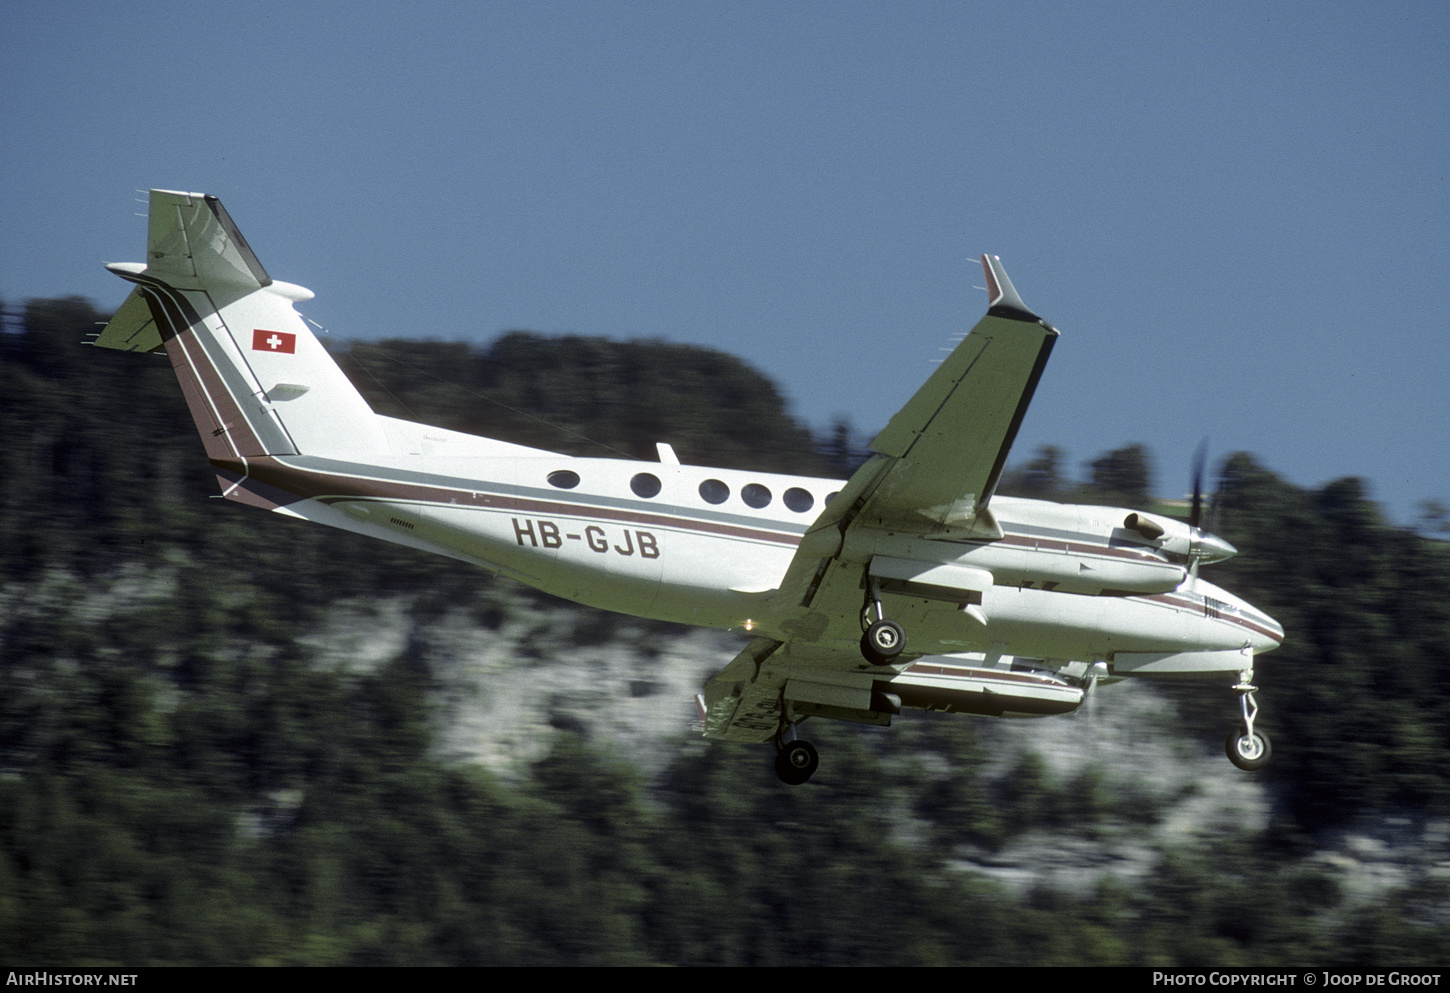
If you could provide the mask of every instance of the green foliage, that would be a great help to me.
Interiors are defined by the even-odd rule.
[[[680,739],[659,782],[577,735],[563,733],[516,782],[437,759],[440,673],[416,641],[375,667],[324,665],[303,640],[335,601],[407,593],[418,625],[457,609],[498,630],[535,596],[448,561],[207,500],[216,489],[166,360],[80,348],[98,314],[83,300],[35,301],[0,336],[0,763],[0,957],[10,964],[804,964],[1403,965],[1443,963],[1450,953],[1445,884],[1428,881],[1371,902],[1353,900],[1324,868],[1299,858],[1302,835],[1351,815],[1446,813],[1450,696],[1450,562],[1446,545],[1384,525],[1357,480],[1303,492],[1239,455],[1227,467],[1220,531],[1243,551],[1211,576],[1281,618],[1290,637],[1261,667],[1265,725],[1277,741],[1269,776],[1295,818],[1260,836],[1182,842],[1134,887],[1106,880],[1088,893],[1012,893],[960,868],[963,853],[998,852],[1028,833],[1102,839],[1154,820],[1153,800],[1094,767],[1063,777],[1031,751],[995,770],[976,721],[923,716],[887,733],[811,722],[829,765],[800,790],[779,787],[766,750]],[[845,473],[857,457],[847,424],[820,446],[785,411],[771,384],[729,356],[675,346],[514,335],[487,348],[397,342],[353,347],[350,366],[380,410],[560,450],[608,454],[580,437],[647,458],[662,439],[688,460]],[[1063,453],[1045,449],[1020,478],[1032,496],[1095,495],[1118,503],[1147,492],[1148,456],[1137,445],[1099,458],[1082,488],[1062,476]],[[597,643],[617,632],[605,616],[580,612],[538,645]],[[1183,698],[1190,725],[1202,718],[1196,696]]]
[[[1043,446],[1038,449],[1036,456],[1020,469],[1008,474],[1002,485],[1002,492],[1031,498],[1052,500],[1059,499],[1066,489],[1066,482],[1062,475],[1062,464],[1064,453],[1057,446]]]
[[[355,345],[339,359],[353,380],[378,412],[569,454],[654,460],[656,442],[669,442],[683,461],[732,468],[750,468],[809,475],[826,473],[809,431],[791,417],[772,382],[733,356],[704,349],[649,340],[619,342],[580,336],[548,337],[512,331],[481,351],[462,345],[397,341]]]
[[[1373,810],[1413,810],[1440,816],[1450,813],[1450,677],[1444,660],[1450,641],[1450,547],[1385,523],[1358,479],[1337,480],[1314,492],[1300,491],[1262,468],[1247,454],[1231,457],[1225,468],[1219,531],[1241,551],[1237,557],[1213,568],[1211,577],[1274,615],[1286,629],[1286,643],[1263,661],[1261,676],[1266,727],[1277,743],[1271,774],[1281,782],[1303,824],[1317,826]]]
[[[1144,445],[1135,444],[1103,453],[1084,465],[1089,474],[1085,482],[1075,484],[1065,473],[1066,452],[1056,446],[1042,445],[1028,462],[1005,473],[999,489],[1003,494],[1056,501],[1147,508],[1152,501],[1152,457]]]
[[[1099,496],[1102,503],[1133,507],[1146,506],[1150,499],[1152,479],[1151,456],[1143,445],[1135,444],[1103,454],[1090,464],[1089,486]]]

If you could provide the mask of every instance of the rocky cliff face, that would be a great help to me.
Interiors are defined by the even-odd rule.
[[[651,777],[660,775],[680,747],[700,741],[693,696],[741,647],[729,633],[671,627],[603,614],[521,592],[509,600],[502,619],[460,609],[420,621],[409,598],[337,605],[323,627],[307,637],[321,664],[367,669],[408,651],[418,655],[433,675],[438,719],[437,750],[446,761],[478,763],[512,778],[546,753],[556,731],[567,731],[626,758]],[[985,760],[977,770],[985,783],[1000,790],[1027,765],[1039,773],[1048,804],[1069,799],[1093,812],[1082,820],[1012,827],[990,842],[957,843],[952,862],[1022,893],[1044,886],[1087,895],[1107,877],[1132,885],[1154,869],[1165,850],[1260,834],[1269,827],[1276,805],[1266,779],[1233,769],[1218,750],[1184,733],[1176,704],[1153,684],[1126,682],[1099,688],[1074,715],[1036,720],[1001,720],[907,712],[892,730],[860,729],[870,742],[889,752],[910,747],[913,722],[969,722]],[[1309,861],[1335,878],[1352,904],[1374,900],[1388,891],[1450,878],[1450,825],[1402,819],[1368,820],[1320,839]],[[897,805],[901,838],[924,842],[930,832],[913,822],[912,803],[893,782],[880,791],[883,801]],[[919,763],[928,776],[948,773],[949,758],[929,750],[888,760]],[[1206,685],[1204,693],[1221,692],[1227,710],[1233,695]],[[757,760],[766,766],[768,753],[763,745]],[[831,776],[828,753],[820,774]]]

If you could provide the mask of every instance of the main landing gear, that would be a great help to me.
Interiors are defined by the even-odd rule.
[[[774,764],[775,772],[780,780],[789,785],[801,785],[810,779],[819,766],[819,756],[814,746],[808,741],[797,739],[787,742],[777,741],[777,753]]]
[[[901,652],[905,643],[905,634],[901,625],[894,621],[884,618],[878,582],[872,577],[867,602],[862,609],[862,623],[864,631],[861,643],[861,652],[866,661],[875,666],[890,665]],[[873,608],[877,620],[868,624]]]
[[[819,756],[812,743],[796,737],[795,728],[802,718],[796,715],[782,692],[780,703],[780,720],[774,740],[776,751],[774,769],[779,779],[788,785],[801,785],[808,781],[819,767]]]
[[[862,610],[862,623],[864,630],[861,645],[862,656],[872,665],[888,665],[901,654],[905,641],[905,635],[900,623],[883,618],[878,586],[873,579],[866,604]],[[789,785],[801,785],[808,781],[819,766],[819,757],[816,749],[810,742],[794,737],[795,719],[787,704],[782,697],[780,727],[775,737],[776,753],[774,768],[779,779]],[[873,608],[877,620],[868,624]]]
[[[1240,694],[1242,720],[1238,728],[1230,733],[1225,744],[1227,757],[1238,768],[1248,771],[1257,771],[1267,764],[1271,755],[1271,744],[1267,735],[1255,729],[1254,724],[1258,709],[1254,694],[1257,689],[1252,683],[1253,671],[1249,669],[1240,671],[1239,683],[1232,688]]]

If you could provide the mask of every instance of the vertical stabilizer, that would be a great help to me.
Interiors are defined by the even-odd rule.
[[[198,194],[153,190],[151,194],[146,264],[113,264],[107,268],[138,286],[95,344],[130,349],[160,344],[171,359],[210,458],[244,474],[246,459],[261,456],[299,454],[351,459],[389,451],[380,421],[296,312],[292,303],[313,298],[310,290],[271,279],[217,198]]]

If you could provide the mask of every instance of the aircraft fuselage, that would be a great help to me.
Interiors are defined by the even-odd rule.
[[[249,476],[230,473],[232,499],[466,560],[577,603],[654,619],[747,632],[783,640],[791,612],[773,596],[819,508],[843,489],[843,481],[670,464],[569,457],[404,457],[368,466],[300,456],[249,460]],[[969,614],[951,593],[925,597],[912,587],[883,593],[892,615],[910,626],[910,655],[987,651],[996,645],[1015,655],[1046,659],[1111,659],[1116,652],[1268,651],[1283,639],[1277,623],[1234,595],[1188,573],[1183,563],[1121,525],[1129,511],[998,496],[993,504],[1003,537],[975,541],[858,529],[841,558],[864,563],[884,554],[906,561],[980,570],[991,576]],[[815,644],[838,648],[859,638],[859,631],[826,631]],[[742,496],[747,490],[760,507],[747,507]]]

